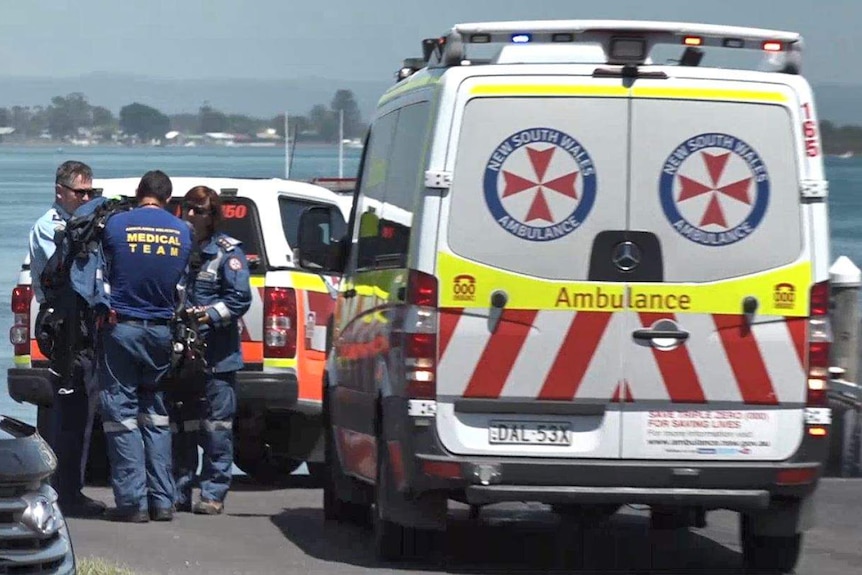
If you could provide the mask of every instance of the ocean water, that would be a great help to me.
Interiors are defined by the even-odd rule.
[[[68,159],[78,159],[91,165],[99,177],[137,177],[151,169],[160,169],[173,176],[284,177],[285,168],[283,148],[221,147],[168,148],[40,148],[0,147],[0,325],[4,327],[0,332],[0,413],[31,422],[35,422],[35,409],[29,405],[16,403],[9,398],[6,386],[6,370],[12,366],[12,350],[7,334],[12,321],[10,298],[27,247],[27,234],[34,221],[47,210],[53,199],[53,175],[57,165]],[[844,254],[862,267],[862,159],[826,158],[826,170],[830,184],[831,246],[833,260]],[[318,176],[338,176],[338,156],[335,147],[319,146],[300,146],[295,153],[291,168],[291,178],[303,180]],[[344,176],[354,176],[358,165],[359,151],[345,150],[343,168]]]

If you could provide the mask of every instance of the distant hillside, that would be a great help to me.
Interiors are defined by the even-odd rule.
[[[84,93],[90,104],[104,106],[117,114],[121,107],[136,101],[156,108],[165,113],[196,112],[205,100],[222,112],[244,114],[262,118],[273,117],[287,110],[290,114],[305,115],[315,104],[329,105],[335,92],[342,88],[352,90],[364,118],[368,118],[373,111],[379,97],[394,81],[381,80],[355,81],[311,77],[280,80],[182,79],[163,79],[138,76],[98,73],[69,78],[0,77],[0,107],[48,105],[52,97],[77,92]]]
[[[91,104],[105,106],[116,114],[121,107],[136,101],[156,108],[166,113],[196,112],[204,101],[223,112],[244,114],[262,118],[272,117],[287,110],[292,114],[304,115],[316,104],[329,104],[336,90],[343,88],[352,90],[365,120],[370,116],[379,97],[395,80],[388,78],[354,81],[315,77],[278,80],[184,79],[163,79],[121,74],[95,73],[83,76],[68,78],[0,77],[0,107],[48,105],[53,96],[64,96],[73,92],[83,92]],[[840,125],[847,124],[862,125],[862,85],[819,84],[813,87],[821,118]]]
[[[814,86],[814,93],[821,120],[828,120],[838,125],[862,125],[862,85],[819,84]]]

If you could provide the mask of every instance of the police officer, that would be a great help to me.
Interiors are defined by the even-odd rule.
[[[53,382],[55,391],[50,428],[46,435],[57,456],[58,463],[53,481],[63,513],[69,516],[95,516],[103,513],[106,507],[102,502],[86,497],[82,492],[84,473],[86,467],[92,427],[97,403],[97,392],[94,374],[92,349],[88,348],[71,359],[73,367],[71,380]],[[57,168],[55,176],[55,200],[51,208],[36,221],[29,234],[29,247],[32,284],[35,297],[40,306],[46,303],[43,290],[39,280],[48,261],[55,251],[54,237],[58,228],[63,228],[76,209],[95,195],[92,185],[93,174],[89,165],[76,161],[66,161]],[[55,379],[58,372],[54,370]]]
[[[183,204],[183,217],[192,224],[199,254],[192,256],[191,272],[185,288],[191,312],[201,324],[206,343],[205,398],[203,402],[192,402],[179,412],[174,443],[176,462],[176,508],[200,514],[222,514],[224,501],[230,486],[233,457],[233,421],[236,410],[235,384],[236,372],[243,367],[238,321],[251,306],[249,269],[239,241],[216,230],[221,219],[221,199],[213,189],[198,185],[187,192]],[[198,461],[198,439],[203,447],[203,462],[200,480],[200,500],[191,505],[191,492]]]
[[[167,175],[158,170],[148,172],[141,178],[136,193],[138,208],[115,215],[108,220],[101,243],[106,265],[105,276],[110,286],[110,315],[102,328],[98,362],[102,417],[111,468],[111,480],[117,508],[108,511],[110,519],[127,522],[170,521],[173,515],[174,484],[171,467],[171,445],[170,422],[163,392],[157,389],[157,384],[170,366],[171,343],[170,322],[176,305],[177,287],[185,272],[192,246],[190,229],[187,224],[164,209],[172,193],[172,183]]]

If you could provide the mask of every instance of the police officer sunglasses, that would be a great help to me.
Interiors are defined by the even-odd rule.
[[[77,195],[81,197],[87,195],[92,198],[97,197],[102,195],[102,189],[98,188],[88,188],[76,189],[62,183],[57,182],[59,186],[73,192]]]
[[[211,207],[207,206],[200,205],[189,202],[183,202],[182,207],[184,213],[191,211],[196,215],[205,215],[211,213]]]

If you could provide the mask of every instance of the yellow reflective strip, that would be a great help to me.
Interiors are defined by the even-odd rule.
[[[265,287],[265,276],[255,275],[250,276],[250,285],[253,287]]]
[[[378,102],[378,107],[401,95],[430,86],[437,84],[440,81],[438,76],[429,75],[422,78],[412,77],[405,83],[391,88],[381,96]]]
[[[264,368],[270,367],[275,368],[297,368],[297,358],[264,358],[263,363]]]
[[[329,293],[325,281],[319,275],[299,272],[291,272],[290,276],[292,281],[293,287],[297,289],[314,292]]]
[[[477,85],[470,90],[470,96],[526,96],[530,95],[541,96],[593,96],[616,97],[627,97],[630,89],[618,86],[588,85],[531,84],[511,84],[491,85]]]
[[[31,355],[15,355],[13,361],[14,365],[17,366],[29,367],[31,364]]]
[[[757,315],[788,316],[808,316],[809,289],[812,281],[810,262],[805,261],[744,277],[706,283],[636,283],[628,284],[609,282],[559,281],[534,278],[469,261],[449,253],[439,252],[438,257],[439,294],[441,307],[470,308],[488,308],[493,291],[504,290],[508,297],[506,309],[603,311],[614,312],[628,310],[642,312],[735,314],[741,314],[744,297],[752,296],[758,299]]]
[[[754,101],[763,102],[787,102],[787,96],[780,92],[771,92],[755,90],[744,90],[716,88],[636,86],[630,90],[619,86],[587,85],[527,84],[507,84],[503,85],[481,85],[473,87],[470,91],[470,96],[581,96],[653,98],[708,100]]]
[[[680,99],[713,100],[752,101],[765,102],[787,102],[787,96],[780,92],[770,92],[755,90],[741,90],[733,89],[681,87],[633,86],[631,95],[636,98],[657,98]]]

